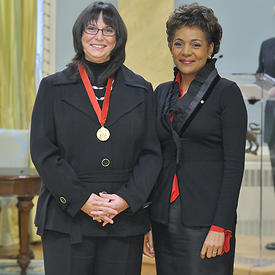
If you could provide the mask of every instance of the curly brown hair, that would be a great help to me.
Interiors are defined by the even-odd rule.
[[[199,27],[206,35],[206,39],[209,46],[212,41],[214,43],[214,47],[213,51],[212,56],[218,52],[220,47],[220,43],[222,36],[222,28],[218,21],[217,17],[214,14],[213,10],[204,6],[198,5],[198,3],[194,3],[190,4],[186,4],[179,6],[179,8],[174,10],[174,11],[169,17],[166,23],[166,29],[168,44],[171,51],[172,47],[172,44],[176,30],[183,26],[194,27],[192,26]]]

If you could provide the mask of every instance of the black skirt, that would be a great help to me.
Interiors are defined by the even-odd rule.
[[[168,225],[152,222],[154,244],[156,257],[157,275],[169,275],[167,274],[179,275],[233,275],[234,254],[235,248],[235,235],[233,232],[230,244],[230,251],[214,258],[206,258],[202,260],[200,257],[200,253],[205,239],[209,231],[210,227],[194,227],[186,226],[181,223],[180,206],[180,200],[179,198],[170,206],[169,215],[169,221]]]

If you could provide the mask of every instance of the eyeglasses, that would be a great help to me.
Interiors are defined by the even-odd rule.
[[[115,35],[116,34],[115,30],[111,27],[101,28],[103,29],[98,28],[94,26],[90,25],[91,26],[87,26],[84,31],[85,32],[88,34],[92,35],[96,35],[99,31],[102,31],[102,33],[104,36],[108,36],[110,37]]]

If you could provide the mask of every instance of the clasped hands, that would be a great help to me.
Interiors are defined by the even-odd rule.
[[[119,196],[115,194],[109,194],[105,192],[100,192],[99,195],[92,193],[89,198],[82,207],[81,210],[88,215],[94,220],[101,223],[102,222],[103,227],[107,225],[108,223],[113,224],[114,222],[113,220],[116,215],[125,210],[129,207],[127,202],[122,198]]]

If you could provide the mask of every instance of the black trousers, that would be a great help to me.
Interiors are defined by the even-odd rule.
[[[111,275],[140,275],[141,269],[143,245],[143,235],[123,238],[121,237],[84,237],[82,243],[71,245],[70,235],[52,231],[46,231],[43,235],[42,239],[44,258],[45,275]]]
[[[217,256],[214,258],[205,258],[203,261],[200,257],[200,252],[206,237],[209,231],[209,227],[190,227],[182,225],[180,215],[180,200],[179,198],[170,206],[169,215],[169,221],[168,225],[153,222],[152,226],[153,230],[154,245],[156,257],[157,275],[167,275],[171,274],[176,275],[233,275],[234,252],[235,248],[235,235],[231,239],[231,247],[230,252],[226,253],[221,256]]]

